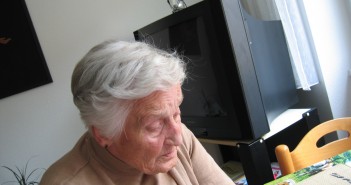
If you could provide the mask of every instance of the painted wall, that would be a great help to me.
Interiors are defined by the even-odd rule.
[[[0,100],[0,166],[4,165],[12,167],[16,165],[21,168],[27,160],[34,156],[29,166],[30,169],[41,167],[46,168],[70,149],[85,130],[73,103],[70,91],[70,77],[75,65],[92,46],[106,39],[113,38],[118,38],[122,40],[134,40],[133,31],[167,15],[171,14],[171,10],[166,0],[98,0],[61,0],[57,1],[51,0],[26,0],[27,5],[54,83],[50,84]],[[11,180],[12,175],[4,169],[0,167],[0,183]],[[188,6],[200,0],[186,0]]]
[[[321,0],[316,3],[312,1],[305,0],[304,3],[313,38],[315,42],[316,51],[319,59],[319,64],[324,81],[333,116],[335,118],[351,116],[351,101],[350,97],[351,93],[351,77],[349,72],[351,68],[351,55],[350,51],[351,45],[351,24],[350,20],[351,16],[351,0],[345,0],[338,1],[330,0]],[[317,100],[321,97],[313,97]]]

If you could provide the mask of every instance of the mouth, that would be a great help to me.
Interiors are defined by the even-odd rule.
[[[177,155],[177,151],[178,150],[174,149],[170,151],[165,153],[166,154],[164,154],[161,156],[167,159],[170,159],[176,157]]]

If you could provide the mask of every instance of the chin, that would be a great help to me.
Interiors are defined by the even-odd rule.
[[[162,172],[160,173],[165,173],[169,171],[174,167],[176,166],[178,160],[176,159],[178,158],[175,158],[173,159],[165,164],[164,165],[162,169],[161,167],[162,171],[161,169]]]
[[[177,162],[177,158],[176,158],[174,159],[173,159],[165,163],[157,165],[156,166],[155,168],[150,170],[150,169],[144,171],[144,173],[151,175],[152,175],[160,173],[166,173],[172,169],[172,168],[176,166]]]

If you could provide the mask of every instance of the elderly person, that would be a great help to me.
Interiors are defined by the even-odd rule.
[[[80,111],[81,117],[88,129],[72,150],[52,165],[45,173],[40,184],[46,185],[61,184],[107,185],[120,184],[158,184],[167,185],[174,184],[185,185],[210,184],[219,185],[234,184],[231,180],[219,167],[194,136],[181,122],[179,106],[183,99],[181,85],[186,76],[184,62],[175,53],[171,54],[153,47],[145,43],[139,42],[106,41],[91,49],[75,68],[73,73],[71,86],[75,104]]]

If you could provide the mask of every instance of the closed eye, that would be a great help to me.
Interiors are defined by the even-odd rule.
[[[154,120],[151,122],[149,122],[145,128],[148,133],[151,137],[155,137],[161,134],[164,126],[164,122],[160,119],[158,120]]]

